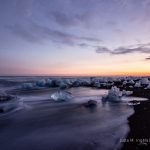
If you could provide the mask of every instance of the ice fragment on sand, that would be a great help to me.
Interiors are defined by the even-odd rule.
[[[71,99],[72,98],[72,94],[70,92],[64,91],[58,91],[54,93],[51,95],[51,98],[55,101],[66,101]]]
[[[121,100],[122,93],[121,93],[120,89],[115,86],[113,87],[109,90],[108,95],[107,95],[103,97],[102,98],[103,101],[107,101],[116,102],[120,102]]]

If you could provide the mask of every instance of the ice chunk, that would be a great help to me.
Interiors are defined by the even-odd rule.
[[[98,82],[95,82],[94,85],[94,87],[100,88],[101,86],[102,85]]]
[[[42,79],[38,81],[37,80],[36,85],[40,87],[44,87],[46,84],[46,80],[44,79]]]
[[[132,80],[131,80],[127,83],[131,84],[135,84],[136,83]]]
[[[66,84],[68,83],[64,83],[62,80],[59,85],[60,90],[61,89],[64,89],[69,87],[70,86]]]
[[[97,106],[97,101],[93,100],[89,100],[86,104],[85,102],[85,107],[89,107],[92,108],[96,106]]]
[[[129,88],[133,88],[134,87],[130,85]]]
[[[147,89],[150,89],[150,83],[147,87]]]
[[[34,87],[35,86],[31,83],[24,83],[22,86],[23,89],[33,89]]]
[[[17,97],[10,95],[9,95],[5,93],[0,93],[0,113],[4,113],[15,108],[16,106],[17,108],[18,100],[17,102]]]
[[[147,86],[150,82],[148,79],[149,78],[142,78],[141,80],[141,84],[147,84]]]
[[[118,88],[115,86],[113,87],[109,90],[108,95],[107,95],[103,97],[102,98],[103,101],[107,101],[116,102],[120,102],[121,100],[122,93],[119,88]]]
[[[124,82],[123,80],[123,85],[126,85],[127,83],[126,79]]]
[[[69,86],[72,86],[73,82],[73,81],[69,79],[67,79],[63,80],[64,83]]]
[[[134,86],[135,87],[141,87],[141,82],[136,82]]]
[[[51,98],[55,101],[66,101],[72,99],[72,94],[70,92],[64,91],[58,91],[54,93],[51,95]]]
[[[122,93],[122,95],[127,96],[134,94],[133,93],[133,91],[129,91],[123,90]]]

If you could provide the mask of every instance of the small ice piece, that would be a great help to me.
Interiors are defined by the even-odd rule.
[[[140,104],[140,102],[135,100],[128,102],[128,105],[132,105],[131,106]]]
[[[150,83],[147,87],[147,89],[150,89]]]
[[[53,81],[51,79],[47,79],[46,84],[49,88],[50,87],[53,85]]]
[[[4,113],[10,110],[11,110],[17,106],[16,102],[17,104],[18,102],[17,101],[17,97],[10,95],[9,95],[5,93],[0,93],[0,113]]]
[[[129,88],[133,88],[132,84],[131,86],[130,84]]]
[[[148,85],[150,82],[148,79],[149,78],[142,78],[141,80],[141,84]]]
[[[51,95],[51,98],[55,101],[67,101],[71,99],[72,99],[72,94],[70,92],[64,91],[58,91],[54,93]]]
[[[134,87],[138,87],[136,88],[141,87],[141,82],[136,82],[134,86]]]
[[[126,85],[127,83],[126,79],[124,82],[123,80],[123,85]]]
[[[72,86],[73,81],[69,79],[66,79],[62,81],[64,82],[64,83],[69,86]]]
[[[85,102],[85,107],[89,107],[92,108],[96,106],[97,106],[97,101],[93,100],[89,100],[86,104]]]
[[[22,86],[23,89],[33,89],[33,87],[34,87],[32,83],[24,83]]]
[[[132,80],[131,80],[127,83],[131,84],[135,84],[136,83]]]
[[[102,98],[103,101],[107,101],[116,102],[120,102],[121,101],[122,93],[119,88],[118,88],[115,86],[113,87],[109,90],[108,95],[107,95],[103,97]]]
[[[126,95],[129,96],[133,94],[133,91],[126,91]]]
[[[68,85],[62,81],[61,83],[60,81],[59,88],[62,89],[68,88]]]
[[[37,80],[36,85],[40,87],[44,87],[46,84],[46,83],[45,79],[42,79],[38,81]]]
[[[102,85],[98,82],[95,82],[94,85],[95,87],[100,88],[101,86]]]
[[[123,90],[122,93],[122,95],[127,96],[129,96],[133,94],[133,91],[129,91]]]

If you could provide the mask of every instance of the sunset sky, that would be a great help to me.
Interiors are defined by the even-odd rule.
[[[0,0],[0,75],[150,75],[150,0]]]

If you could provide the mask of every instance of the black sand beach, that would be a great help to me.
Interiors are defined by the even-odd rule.
[[[142,101],[140,105],[135,105],[134,107],[135,113],[127,119],[129,120],[130,131],[126,139],[122,139],[122,142],[124,142],[124,146],[123,146],[122,150],[149,150],[150,148],[150,118],[149,120],[150,112],[150,100],[146,101]]]

